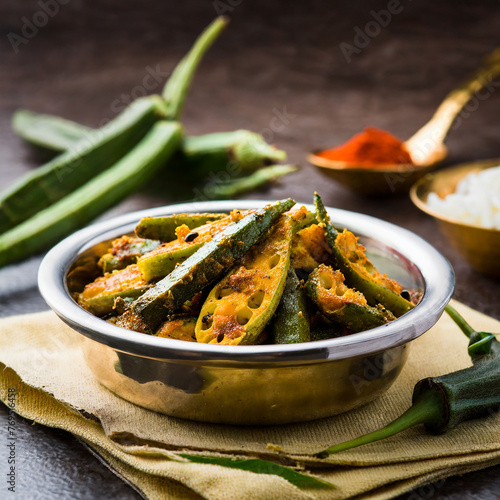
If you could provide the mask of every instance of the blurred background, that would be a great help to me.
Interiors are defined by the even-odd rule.
[[[2,189],[43,160],[11,132],[11,114],[19,108],[59,115],[95,128],[107,122],[135,98],[160,91],[169,74],[203,28],[219,13],[230,17],[231,23],[207,54],[196,75],[181,119],[190,135],[244,128],[263,134],[268,141],[287,151],[289,162],[301,165],[301,170],[264,189],[247,194],[245,198],[274,199],[291,196],[299,202],[311,202],[313,190],[319,190],[328,205],[373,215],[403,226],[431,241],[452,263],[457,275],[456,298],[500,319],[499,283],[474,273],[438,232],[434,221],[414,207],[407,196],[374,199],[358,196],[323,176],[304,159],[309,150],[341,144],[368,125],[383,128],[406,140],[430,118],[445,95],[480,64],[481,58],[500,44],[500,1],[487,0],[481,2],[414,0],[335,2],[312,0],[305,2],[250,0],[165,1],[95,0],[4,0],[0,5],[0,183]],[[102,498],[137,496],[63,433],[46,429],[32,429],[24,423],[25,449],[18,454],[25,457],[27,473],[19,472],[21,490],[27,492],[38,480],[44,484],[44,495],[55,497],[71,483],[72,498],[92,498],[99,489]],[[487,97],[465,108],[446,140],[450,155],[445,164],[500,156],[500,83],[492,83]],[[36,288],[36,271],[41,258],[37,257],[0,271],[0,316],[47,309]],[[438,490],[443,498],[474,498],[474,492],[481,491],[484,498],[494,498],[493,473],[486,471],[472,475],[470,480],[454,479]],[[175,199],[169,183],[154,190],[145,189],[103,216],[167,204]]]

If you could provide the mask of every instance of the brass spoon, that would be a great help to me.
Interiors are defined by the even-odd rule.
[[[444,141],[449,130],[454,121],[463,108],[476,93],[493,80],[500,72],[500,48],[496,48],[486,59],[484,63],[471,78],[448,94],[438,108],[431,119],[408,140],[404,144],[414,163],[410,164],[382,165],[375,167],[365,167],[348,162],[330,160],[318,155],[319,150],[309,154],[307,158],[309,162],[320,168],[323,173],[361,194],[382,195],[408,191],[413,183],[427,173],[435,169],[447,156],[447,150]]]

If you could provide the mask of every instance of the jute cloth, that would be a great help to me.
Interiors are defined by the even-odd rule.
[[[300,499],[325,498],[387,499],[450,476],[476,470],[500,463],[500,419],[498,414],[463,424],[445,435],[433,436],[418,427],[384,441],[334,455],[323,461],[313,459],[312,454],[331,445],[379,428],[395,418],[409,407],[414,384],[420,379],[461,369],[471,365],[467,352],[467,340],[446,314],[429,332],[413,342],[408,361],[400,376],[387,393],[374,402],[345,414],[312,422],[270,427],[240,427],[199,423],[173,418],[143,409],[116,396],[100,385],[87,367],[80,352],[79,335],[66,326],[51,312],[5,318],[0,323],[0,397],[6,403],[9,387],[16,390],[15,412],[40,424],[67,430],[79,439],[110,468],[148,498],[265,499]],[[313,474],[336,485],[338,489],[300,488],[277,476],[184,461],[177,453],[246,457],[273,457],[269,444],[280,446],[280,456],[299,460]],[[500,322],[455,302],[455,306],[477,330],[500,332]]]

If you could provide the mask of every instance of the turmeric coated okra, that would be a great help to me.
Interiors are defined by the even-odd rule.
[[[229,345],[306,342],[350,334],[380,326],[396,319],[395,315],[381,304],[370,306],[361,292],[351,289],[352,285],[335,266],[334,252],[328,248],[328,235],[324,225],[316,223],[325,215],[311,213],[304,207],[294,207],[294,200],[282,200],[258,210],[240,211],[235,209],[229,214],[181,214],[140,220],[135,233],[144,234],[144,228],[154,228],[150,236],[169,235],[173,238],[139,256],[137,262],[123,270],[103,274],[84,288],[79,297],[80,305],[96,315],[104,316],[118,326],[148,334],[179,339],[174,333],[173,319],[181,316],[197,319],[193,338],[189,335],[189,341]],[[401,286],[376,270],[364,253],[363,247],[357,246],[358,259],[382,282],[402,291]],[[126,235],[115,241],[106,255],[118,252],[121,246],[136,241],[133,236]],[[206,222],[196,228],[196,222]]]

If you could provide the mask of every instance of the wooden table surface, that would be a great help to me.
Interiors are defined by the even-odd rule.
[[[405,139],[426,122],[447,92],[479,64],[481,57],[500,43],[500,5],[498,1],[470,2],[320,2],[225,0],[201,3],[191,0],[182,2],[54,0],[52,14],[43,16],[40,1],[1,2],[0,11],[0,185],[1,189],[40,163],[40,159],[15,137],[10,127],[11,113],[19,108],[57,114],[95,127],[114,116],[132,97],[159,91],[168,74],[202,28],[222,9],[233,21],[207,56],[195,80],[182,119],[189,134],[245,128],[262,133],[272,142],[288,151],[290,161],[302,166],[301,171],[262,191],[250,194],[247,198],[274,199],[291,196],[299,202],[310,202],[314,190],[319,190],[328,205],[373,215],[412,230],[430,242],[450,260],[456,272],[456,299],[500,319],[500,281],[476,274],[440,234],[433,220],[416,209],[406,196],[371,199],[357,196],[323,176],[304,160],[307,150],[341,143],[367,125],[382,127]],[[19,440],[18,498],[138,498],[138,494],[119,480],[65,432],[49,429],[18,418]],[[460,125],[451,130],[447,143],[450,153],[448,164],[478,159],[500,157],[500,93],[493,84],[485,98],[478,99],[460,116]],[[36,288],[36,273],[41,257],[0,270],[0,316],[47,310]],[[415,492],[417,497],[464,500],[500,498],[499,465]],[[161,190],[140,192],[104,215],[105,219],[126,211],[172,203],[172,185]],[[373,11],[387,10],[390,4],[394,11],[381,28],[371,24],[371,35],[363,40],[354,38],[374,17]],[[6,463],[1,445],[0,464]],[[3,405],[0,414],[7,418]]]

